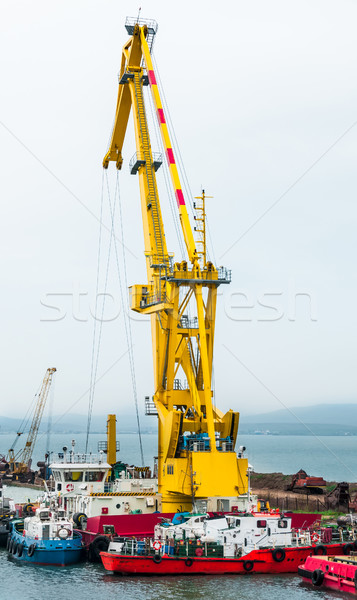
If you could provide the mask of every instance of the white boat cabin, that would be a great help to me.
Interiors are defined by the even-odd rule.
[[[36,540],[48,540],[59,539],[64,540],[73,538],[73,523],[69,521],[66,515],[65,510],[61,509],[54,511],[48,508],[38,508],[34,516],[24,518],[24,536]]]

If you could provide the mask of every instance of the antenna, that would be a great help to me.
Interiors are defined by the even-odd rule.
[[[141,7],[140,6],[138,10],[137,23],[139,23],[139,20],[141,11]]]

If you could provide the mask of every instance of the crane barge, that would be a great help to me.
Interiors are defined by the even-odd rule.
[[[130,287],[131,310],[151,317],[152,344],[154,373],[154,391],[151,404],[158,416],[158,488],[162,498],[162,511],[191,510],[192,504],[211,499],[215,510],[230,510],[239,496],[247,492],[247,458],[238,458],[235,450],[240,412],[230,410],[224,414],[216,405],[212,385],[212,373],[217,293],[218,286],[231,283],[231,272],[206,259],[205,240],[198,250],[192,229],[154,68],[150,49],[157,31],[157,22],[127,18],[126,28],[130,38],[123,47],[115,119],[109,149],[103,160],[105,170],[114,161],[117,169],[121,171],[123,163],[123,148],[129,117],[132,111],[137,152],[130,163],[130,173],[138,175],[143,226],[147,281]],[[160,166],[152,149],[143,88],[149,85],[164,148],[188,259],[175,260],[174,255],[168,251],[155,171]]]

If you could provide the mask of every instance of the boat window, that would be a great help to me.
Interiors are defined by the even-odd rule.
[[[282,519],[278,521],[278,528],[287,528],[288,524],[287,520],[284,520]]]
[[[100,482],[102,481],[105,474],[105,472],[99,471],[87,471],[85,474],[85,481],[90,482]]]
[[[66,482],[73,482],[71,481],[79,482],[83,480],[83,472],[69,471],[64,471],[64,478]]]
[[[257,523],[257,527],[260,528],[266,528],[267,524],[266,520],[258,520]]]

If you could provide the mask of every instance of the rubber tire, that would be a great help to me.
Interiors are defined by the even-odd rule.
[[[327,550],[325,546],[321,544],[318,545],[314,547],[313,548],[313,554],[316,555],[327,555]]]
[[[157,564],[160,564],[162,560],[162,557],[158,554],[154,554],[153,558],[153,562]]]
[[[321,586],[323,582],[324,578],[324,573],[319,569],[317,569],[313,571],[311,577],[312,584],[317,587]]]
[[[192,558],[188,558],[185,560],[185,564],[187,567],[191,567],[193,563],[194,562]]]
[[[17,553],[18,557],[21,557],[23,553],[23,549],[24,547],[23,543],[19,543],[17,549]]]
[[[28,556],[31,557],[32,557],[36,549],[36,544],[32,544],[28,547],[27,552]]]
[[[343,546],[343,553],[345,556],[350,555],[351,551],[355,550],[354,549],[354,545],[352,543],[348,543]]]
[[[8,547],[8,551],[10,555],[12,553],[13,541],[14,541],[11,537],[9,543]]]
[[[246,572],[249,572],[253,570],[254,566],[254,562],[250,560],[245,560],[243,563],[243,567]]]
[[[9,551],[9,549],[11,541],[11,538],[8,534],[6,546],[6,550]]]
[[[29,516],[33,516],[35,511],[34,512],[34,507],[32,503],[27,503],[23,508],[23,517]]]
[[[12,546],[12,553],[14,556],[17,552],[18,544],[15,540]]]
[[[282,548],[277,548],[272,551],[272,556],[275,562],[279,562],[277,563],[283,562],[286,556],[286,553],[284,549]]]
[[[87,515],[84,513],[82,513],[78,512],[73,515],[73,521],[75,525],[76,525],[78,529],[82,529],[82,522],[83,520],[87,520]]]
[[[100,556],[100,552],[106,552],[108,549],[110,541],[107,537],[103,536],[97,536],[91,543],[89,547],[89,560],[92,562],[100,562],[101,560]]]

